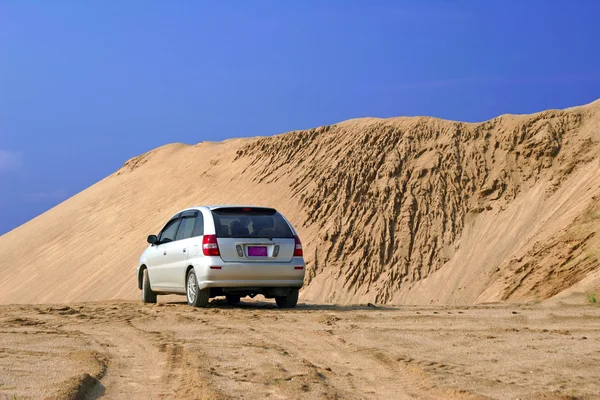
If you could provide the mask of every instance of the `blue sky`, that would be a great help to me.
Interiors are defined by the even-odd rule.
[[[338,122],[346,119],[367,116],[429,115],[456,120],[482,121],[503,113],[527,113],[588,103],[600,97],[600,1],[479,1],[354,1],[350,0],[296,1],[134,1],[56,1],[0,0],[0,234],[5,233],[114,172],[129,158],[169,142],[196,143],[200,141],[273,134]]]

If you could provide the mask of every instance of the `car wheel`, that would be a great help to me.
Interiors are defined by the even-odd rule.
[[[232,295],[226,295],[226,298],[227,304],[234,305],[240,304],[241,298],[240,296]]]
[[[157,301],[157,294],[151,290],[151,289],[148,272],[147,268],[146,267],[143,271],[142,290],[142,302],[145,303],[156,303]]]
[[[186,282],[186,292],[188,304],[195,307],[205,307],[208,305],[210,297],[210,289],[199,289],[196,276],[193,269],[189,271]]]
[[[287,296],[277,296],[275,297],[276,303],[279,308],[292,308],[296,306],[298,301],[299,293],[299,289],[292,289]]]

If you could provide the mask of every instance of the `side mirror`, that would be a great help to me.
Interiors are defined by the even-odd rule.
[[[156,235],[149,235],[147,239],[147,242],[153,245],[157,243],[158,241],[158,239]]]

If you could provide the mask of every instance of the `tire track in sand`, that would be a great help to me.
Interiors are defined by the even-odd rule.
[[[174,340],[170,332],[147,331],[135,326],[128,318],[125,323],[115,324],[99,324],[92,327],[78,325],[78,330],[92,338],[106,348],[106,355],[109,360],[107,371],[100,383],[85,398],[90,399],[105,398],[116,399],[151,398],[171,398],[175,396],[185,396],[181,398],[221,399],[226,398],[208,385],[203,378],[202,373],[189,362],[183,343]]]

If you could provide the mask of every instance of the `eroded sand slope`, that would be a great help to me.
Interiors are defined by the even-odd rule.
[[[426,118],[359,119],[309,130],[292,132],[272,137],[230,140],[220,143],[170,144],[128,161],[120,170],[30,222],[0,237],[0,303],[37,303],[138,298],[134,271],[147,234],[156,232],[173,213],[187,206],[214,203],[252,203],[279,208],[297,227],[304,242],[308,264],[307,285],[301,296],[312,301],[347,303],[371,302],[395,304],[470,303],[494,301],[523,301],[549,298],[566,290],[593,291],[600,285],[599,259],[600,239],[600,101],[586,106],[522,116],[504,115],[478,125]]]

